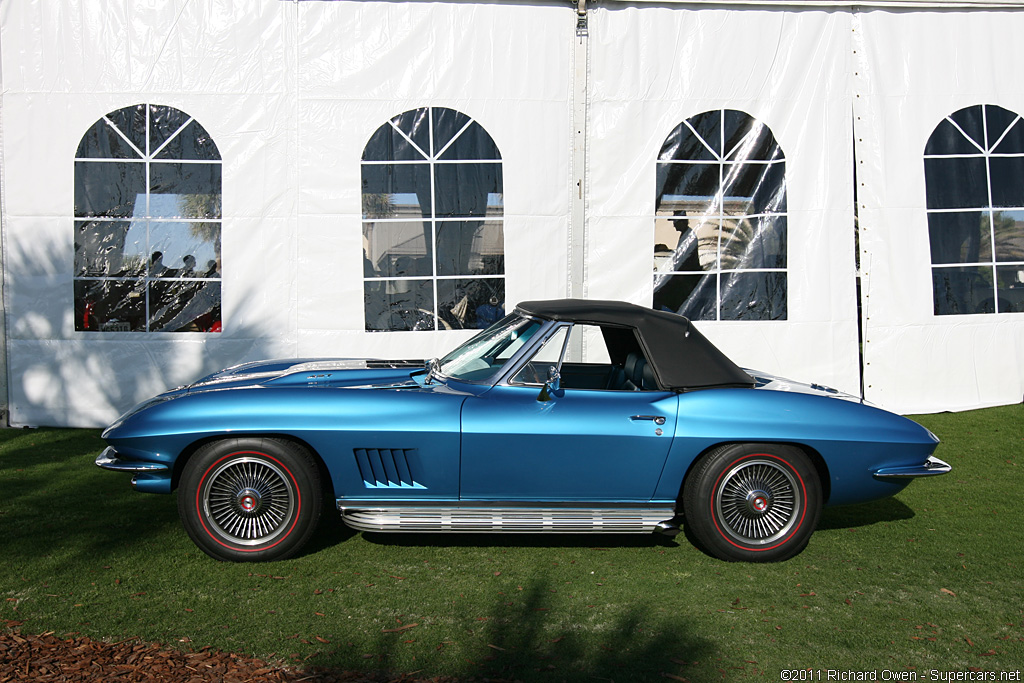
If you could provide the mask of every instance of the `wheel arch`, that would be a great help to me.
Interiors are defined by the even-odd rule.
[[[708,446],[691,461],[682,479],[677,497],[677,509],[681,509],[683,490],[687,480],[698,464],[708,453],[722,447],[734,445],[752,445],[756,444],[773,445],[781,445],[799,449],[809,458],[815,469],[821,487],[822,505],[827,505],[830,498],[831,488],[831,478],[827,464],[821,454],[815,449],[803,443],[786,441],[748,440],[735,440],[718,442]]]
[[[316,465],[320,480],[322,493],[326,500],[332,503],[336,498],[330,473],[321,454],[305,440],[291,434],[281,433],[242,432],[238,433],[224,434],[208,436],[197,440],[189,444],[179,455],[175,461],[172,476],[171,488],[172,492],[178,488],[181,476],[189,460],[204,446],[221,440],[253,438],[260,439],[273,439],[296,445],[306,450],[312,457]]]

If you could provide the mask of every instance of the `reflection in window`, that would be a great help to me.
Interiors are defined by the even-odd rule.
[[[487,131],[469,117],[452,109],[427,107],[401,113],[380,127],[369,140],[362,155],[363,261],[365,329],[371,331],[485,328],[504,316],[504,253],[502,168],[500,153]]]
[[[654,265],[654,308],[676,312],[696,320],[778,320],[787,318],[787,214],[784,154],[769,128],[741,111],[716,109],[693,116],[676,127],[665,140],[657,162],[657,172]]]
[[[206,130],[188,114],[167,106],[139,104],[110,113],[95,123],[82,138],[75,158],[75,246],[74,279],[75,329],[81,331],[124,332],[220,332],[221,322],[221,156]]]
[[[926,144],[924,158],[927,210],[932,267],[934,315],[1019,312],[1024,311],[1024,123],[1017,114],[995,105],[974,105],[951,114],[936,127]]]

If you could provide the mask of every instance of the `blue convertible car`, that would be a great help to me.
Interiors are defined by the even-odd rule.
[[[184,529],[201,549],[217,559],[244,561],[281,559],[295,553],[312,535],[326,501],[333,501],[348,526],[365,531],[471,532],[678,532],[683,523],[706,552],[725,560],[778,561],[800,553],[814,530],[822,506],[862,502],[894,495],[914,478],[946,473],[951,467],[931,456],[939,440],[918,424],[823,386],[799,384],[738,368],[682,317],[618,302],[565,300],[527,302],[441,359],[426,363],[370,360],[277,360],[242,364],[155,397],[121,416],[103,435],[109,446],[95,461],[102,468],[133,473],[132,485],[137,491],[177,494]]]

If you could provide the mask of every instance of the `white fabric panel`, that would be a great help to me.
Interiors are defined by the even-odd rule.
[[[686,118],[714,109],[741,110],[768,126],[785,151],[788,204],[788,314],[786,320],[699,322],[700,330],[741,365],[801,380],[815,381],[859,395],[852,187],[848,80],[851,20],[847,13],[823,11],[780,12],[774,11],[651,7],[601,8],[591,12],[590,114],[588,121],[588,214],[587,293],[590,298],[624,298],[648,307],[652,302],[656,159],[667,135]]]
[[[423,106],[447,107],[470,115],[491,134],[502,154],[507,307],[523,299],[564,297],[568,222],[570,54],[576,12],[571,7],[407,3],[241,3],[231,0],[196,3],[89,2],[2,3],[4,173],[7,183],[4,210],[5,271],[12,425],[103,426],[137,401],[222,367],[256,358],[295,355],[430,357],[446,351],[473,333],[366,333],[363,328],[360,156],[371,134],[393,116]],[[82,136],[106,113],[144,102],[170,106],[193,116],[210,134],[222,155],[222,333],[76,332],[74,316],[74,156]]]
[[[295,223],[293,54],[294,5],[268,2],[257,7],[235,2],[183,3],[90,3],[70,1],[2,4],[4,176],[5,305],[8,324],[11,424],[19,425],[103,426],[136,402],[217,369],[251,358],[295,355]],[[146,102],[178,108],[196,119],[211,135],[223,158],[223,294],[224,330],[221,334],[76,332],[73,314],[74,204],[74,157],[82,136],[107,113]]]
[[[885,407],[905,413],[961,410],[1020,402],[1024,391],[1024,313],[934,316],[923,157],[928,136],[945,117],[969,105],[994,104],[1024,115],[1024,87],[1018,75],[1024,61],[1024,46],[1018,38],[1024,27],[1024,14],[1009,12],[941,13],[900,13],[872,12],[859,15],[855,33],[857,56],[854,109],[858,152],[858,181],[864,299],[865,397]]]
[[[301,356],[370,356],[396,358],[428,358],[442,355],[474,333],[466,330],[431,332],[364,332],[360,160],[364,148],[376,129],[398,114],[422,107],[445,107],[469,115],[489,133],[501,153],[503,177],[506,311],[522,300],[565,297],[570,131],[569,113],[571,48],[576,13],[569,7],[452,3],[319,2],[299,4],[298,88],[299,258],[298,348]]]

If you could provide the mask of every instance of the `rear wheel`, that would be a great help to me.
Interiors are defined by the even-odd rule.
[[[683,491],[683,507],[686,524],[700,545],[709,553],[723,560],[761,562],[781,561],[798,554],[806,545],[817,523],[821,506],[821,488],[815,468],[807,456],[797,448],[780,445],[756,444],[735,444],[717,448],[704,456],[687,478]]]
[[[283,559],[293,554],[306,542],[315,529],[321,510],[321,492],[318,470],[310,454],[302,447],[283,440],[264,438],[239,438],[213,442],[199,449],[187,463],[182,474],[178,497],[179,514],[186,531],[199,548],[216,559],[232,561],[266,561]]]

